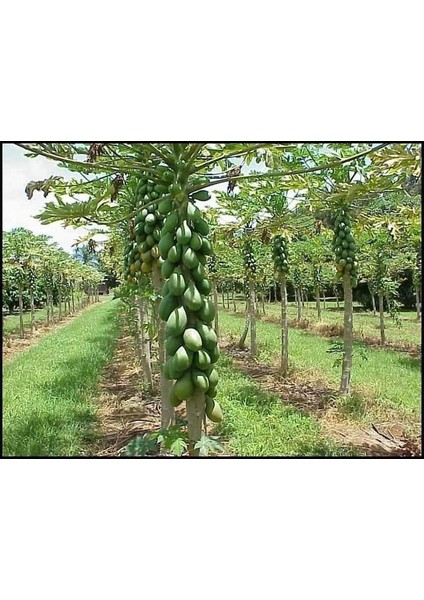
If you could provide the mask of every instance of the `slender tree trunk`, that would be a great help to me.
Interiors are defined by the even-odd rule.
[[[59,318],[58,316],[59,322],[62,318],[62,299],[61,292],[59,289],[58,296],[58,300],[59,314]]]
[[[272,289],[270,286],[268,293],[268,302],[270,305],[271,301],[272,293]]]
[[[320,291],[318,285],[315,290],[316,296],[316,304],[317,316],[319,322],[321,319],[321,310],[320,295]]]
[[[262,311],[264,315],[266,314],[265,303],[265,295],[263,292],[261,295],[262,309]]]
[[[325,289],[323,289],[323,307],[325,311],[326,308],[326,302]]]
[[[237,312],[237,308],[235,296],[235,289],[233,286],[232,295],[233,306],[234,312]]]
[[[301,298],[302,308],[305,308],[305,292],[303,288],[301,286],[300,291]]]
[[[257,353],[256,330],[256,304],[255,285],[253,281],[249,281],[249,293],[250,297],[249,306],[250,333],[250,353],[252,357],[255,357]]]
[[[221,293],[222,299],[222,308],[225,309],[225,297],[223,289]]]
[[[417,321],[420,321],[421,319],[421,307],[420,294],[420,290],[418,286],[415,287],[416,301],[416,305]]]
[[[33,335],[35,327],[35,315],[34,296],[32,286],[30,286],[30,301],[31,321],[31,335]]]
[[[74,290],[72,287],[71,292],[72,308],[72,313],[75,313],[75,303]]]
[[[19,284],[18,296],[19,308],[20,331],[20,337],[24,339],[24,333],[23,306],[23,289],[21,284]]]
[[[136,303],[137,325],[136,332],[137,330],[137,344],[139,356],[149,393],[153,392],[152,367],[151,362],[150,341],[146,333],[146,326],[147,324],[145,312],[146,313],[145,301],[141,298],[137,298]]]
[[[345,396],[349,394],[350,390],[350,385],[352,365],[353,347],[353,310],[352,289],[349,271],[345,271],[343,275],[344,303],[344,334],[343,338],[344,346],[340,392]]]
[[[288,367],[288,330],[287,307],[287,293],[286,278],[285,274],[282,274],[281,281],[281,367],[282,375],[285,376],[287,375]]]
[[[384,298],[383,293],[379,291],[378,293],[379,307],[380,328],[381,344],[381,345],[385,345],[386,341],[385,331],[384,312]]]
[[[218,305],[218,294],[216,281],[214,278],[213,283],[213,293],[215,312],[215,321],[214,323],[215,327],[215,332],[218,337],[219,333],[219,326]]]
[[[249,314],[247,314],[241,336],[239,341],[237,345],[239,349],[244,349],[247,336],[249,330],[249,326],[250,322]]]
[[[187,418],[188,423],[189,453],[190,456],[199,456],[199,450],[194,448],[197,441],[201,439],[202,435],[202,426],[205,414],[205,393],[195,387],[195,392],[191,398],[186,402]]]
[[[170,382],[164,377],[163,368],[166,361],[165,350],[165,322],[160,320],[158,327],[158,351],[161,376],[161,425],[162,429],[167,429],[175,423],[175,410],[169,399],[170,387]],[[163,277],[162,279],[159,263],[155,260],[152,271],[152,280],[155,291],[159,294],[161,293],[163,285]],[[160,298],[158,298],[157,303],[160,303]]]
[[[274,301],[277,302],[277,285],[275,281],[274,280],[273,287],[274,297]]]
[[[301,296],[300,287],[298,287],[297,289],[296,287],[297,295],[296,293],[297,309],[297,319],[299,322],[302,318],[302,307]]]
[[[336,291],[336,305],[338,310],[340,309],[340,305],[338,293]]]

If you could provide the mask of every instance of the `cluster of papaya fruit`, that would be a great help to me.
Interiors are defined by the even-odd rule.
[[[244,265],[246,272],[249,276],[254,277],[256,273],[256,262],[253,251],[252,245],[250,241],[245,243],[244,252]]]
[[[333,242],[333,249],[336,255],[338,278],[341,279],[346,271],[350,274],[352,287],[357,287],[357,263],[355,259],[355,255],[356,247],[352,233],[351,222],[346,208],[341,208],[338,212],[333,222],[334,235]]]
[[[134,221],[130,223],[130,239],[125,250],[124,261],[125,270],[123,275],[131,283],[137,283],[138,278],[143,274],[150,273],[152,269],[152,262],[160,256],[158,245],[160,238],[162,225],[165,215],[160,199],[169,189],[161,183],[155,183],[145,176],[138,180],[135,190],[135,207],[137,212]]]
[[[214,367],[219,355],[219,349],[215,332],[212,325],[215,315],[215,307],[208,297],[211,287],[204,270],[208,256],[213,254],[212,245],[208,239],[209,227],[192,201],[188,201],[184,206],[176,207],[168,215],[163,225],[158,248],[163,261],[161,269],[165,282],[159,307],[159,317],[166,322],[165,331],[167,360],[164,366],[164,374],[167,379],[174,381],[170,398],[173,405],[178,406],[182,401],[191,399],[196,389],[205,393],[206,403],[206,414],[210,420],[217,422],[222,421],[222,411],[215,397],[217,392],[218,374]],[[174,203],[180,200],[174,199]]]
[[[283,235],[279,235],[274,237],[272,246],[275,271],[283,273],[287,273],[289,269],[288,256],[287,241]]]

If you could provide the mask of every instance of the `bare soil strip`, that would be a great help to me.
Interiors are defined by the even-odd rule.
[[[265,390],[280,397],[283,402],[291,404],[301,411],[313,416],[319,420],[324,433],[339,443],[354,446],[369,456],[402,456],[406,457],[421,456],[420,439],[406,439],[401,424],[396,422],[372,424],[368,429],[342,418],[336,406],[337,390],[320,381],[305,381],[303,375],[301,381],[298,376],[292,375],[285,379],[282,378],[277,367],[257,362],[249,357],[248,349],[241,350],[231,341],[227,340],[221,342],[221,349],[230,356],[236,368],[253,379]]]
[[[89,454],[97,456],[117,456],[121,454],[123,449],[134,437],[159,430],[161,425],[160,406],[160,398],[144,393],[142,389],[143,374],[141,368],[137,363],[132,337],[122,318],[121,323],[121,334],[118,339],[113,358],[105,368],[99,386],[100,391],[97,400],[99,405],[98,418],[98,440],[91,448]],[[159,384],[159,377],[156,373],[154,377],[155,389]]]

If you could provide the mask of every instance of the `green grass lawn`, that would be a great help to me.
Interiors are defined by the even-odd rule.
[[[4,318],[4,333],[9,334],[19,332],[20,322],[19,315],[17,314],[10,315],[6,314]],[[43,308],[35,310],[35,319],[36,323],[46,322],[47,314],[47,308],[43,306]],[[24,330],[30,330],[31,316],[30,311],[26,311],[23,316],[24,326]],[[58,307],[56,305],[54,308],[54,316],[55,322],[57,322],[59,313]],[[103,301],[104,297],[100,296],[100,301]]]
[[[366,348],[365,353],[367,360],[362,359],[358,352],[358,345],[355,344],[357,355],[354,359],[352,378],[352,389],[354,397],[350,406],[346,405],[346,410],[351,409],[354,417],[367,421],[391,409],[397,410],[401,416],[417,424],[420,418],[421,388],[420,360],[393,350],[385,350]],[[330,344],[330,340],[304,331],[290,328],[289,333],[289,359],[291,368],[304,375],[305,379],[312,381],[318,376],[338,387],[341,373],[341,366],[333,367],[335,356],[326,352]],[[257,322],[257,335],[260,361],[270,363],[278,361],[280,353],[280,327],[275,323]],[[242,330],[244,318],[233,316],[221,310],[219,314],[221,335],[231,335],[238,338]]]
[[[360,455],[360,451],[338,445],[322,433],[319,422],[313,417],[303,414],[292,406],[285,404],[277,397],[265,392],[247,376],[236,370],[227,356],[221,356],[219,363],[220,380],[217,398],[224,412],[224,421],[216,430],[223,438],[227,452],[239,456],[339,456]]]
[[[421,343],[421,323],[416,322],[416,313],[413,311],[405,311],[400,313],[401,325],[398,327],[391,317],[386,314],[385,317],[386,337],[388,342],[405,342],[412,343],[417,345]],[[374,338],[377,343],[380,339],[379,316],[374,317],[372,311],[361,311],[359,306],[355,306],[354,321],[353,319],[354,329],[356,335],[364,334],[365,336]],[[343,326],[343,302],[340,302],[340,309],[338,310],[334,301],[326,301],[327,310],[323,310],[323,304],[321,301],[322,316],[321,323],[331,325],[337,324]],[[313,327],[318,321],[314,302],[309,302],[309,308],[305,305],[303,312],[303,318],[308,320]],[[266,303],[265,307],[266,315],[280,319],[281,308],[279,303]],[[297,306],[293,303],[289,303],[288,310],[288,319],[297,319]],[[246,303],[237,301],[237,311],[244,312]],[[261,304],[259,304],[260,313],[263,314]],[[230,311],[233,311],[233,306],[230,302]]]
[[[102,368],[111,357],[118,328],[117,320],[118,302],[107,301],[93,306],[64,327],[43,337],[37,345],[18,355],[3,367],[3,456],[69,456],[81,454],[91,434],[97,408],[91,402]]]

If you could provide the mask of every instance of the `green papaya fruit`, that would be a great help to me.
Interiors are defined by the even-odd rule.
[[[193,328],[189,328],[184,331],[183,338],[184,344],[186,348],[194,352],[200,350],[202,347],[202,339],[198,330]]]
[[[203,219],[199,218],[194,221],[193,222],[193,226],[195,230],[196,231],[200,234],[204,236],[208,235],[209,231],[209,226],[207,222]]]
[[[179,302],[178,298],[170,293],[162,298],[158,308],[158,312],[160,319],[166,321],[169,317],[173,310],[179,306]]]
[[[210,242],[207,238],[203,238],[202,243],[201,252],[205,255],[213,255],[213,250],[212,246]]]
[[[178,371],[182,372],[188,369],[193,359],[193,355],[189,354],[185,346],[180,346],[176,351],[172,358],[172,366]]]
[[[181,261],[182,248],[181,244],[177,244],[173,246],[172,246],[169,251],[166,259],[173,263],[177,263]]]
[[[209,389],[209,382],[208,378],[204,372],[196,369],[194,369],[191,375],[194,386],[205,392]]]
[[[208,191],[204,190],[200,190],[192,194],[192,198],[199,201],[207,201],[211,199],[211,196]]]
[[[182,261],[185,266],[191,270],[195,268],[199,265],[199,261],[196,254],[193,250],[193,249],[189,247],[185,247],[184,251],[183,252]]]
[[[197,282],[196,281],[196,286],[199,292],[206,296],[210,294],[211,288],[209,281],[207,279],[203,279]]]
[[[168,318],[166,322],[165,331],[165,335],[177,336],[183,334],[184,331],[187,325],[187,314],[184,307],[179,307],[174,310]]]
[[[215,346],[209,350],[208,351],[209,356],[211,361],[211,364],[215,364],[218,360],[220,355],[219,345],[217,344],[215,344]]]
[[[174,264],[167,260],[165,260],[161,266],[161,273],[164,278],[167,279],[173,274],[175,266]]]
[[[209,396],[206,396],[206,414],[209,419],[213,422],[218,423],[222,422],[223,416],[222,410],[218,402]]]
[[[171,336],[167,337],[165,344],[165,348],[167,355],[172,357],[183,344],[183,336],[179,335],[181,336]]]
[[[208,350],[213,348],[216,344],[218,340],[215,332],[213,328],[200,321],[196,322],[196,329],[199,333],[202,339],[204,348]]]
[[[197,252],[198,251],[202,248],[202,238],[197,232],[193,231],[189,244],[192,249]]]
[[[177,230],[176,235],[177,240],[180,244],[185,245],[189,243],[192,235],[192,232],[186,220],[181,225]]]
[[[214,389],[217,386],[219,378],[218,373],[215,368],[211,368],[213,369],[208,373],[209,386]]]
[[[203,266],[199,261],[197,265],[192,269],[191,270],[191,274],[195,282],[196,281],[197,282],[202,280],[205,279],[205,271]],[[201,256],[200,254],[199,257]]]
[[[179,296],[183,294],[186,288],[186,285],[183,274],[177,272],[173,272],[169,278],[169,287],[170,293],[175,296]]]
[[[158,210],[161,215],[166,215],[171,212],[173,206],[172,201],[169,197],[168,199],[160,201],[158,204]]]
[[[164,259],[166,259],[169,251],[174,244],[174,237],[172,233],[167,233],[164,235],[162,235],[158,245],[161,256]]]
[[[202,349],[201,349],[194,354],[194,364],[197,368],[201,370],[205,370],[211,366],[211,359],[207,351]]]
[[[194,390],[194,386],[192,380],[190,372],[186,372],[182,377],[178,379],[174,385],[174,393],[177,399],[183,401],[181,400],[186,400],[190,398],[193,394]]]
[[[201,218],[201,213],[197,207],[191,202],[190,201],[187,205],[187,218],[190,220],[196,220],[200,218]]]
[[[203,303],[202,298],[199,292],[192,281],[190,281],[187,286],[184,292],[183,297],[183,304],[193,311],[198,311],[201,307]]]
[[[214,305],[210,299],[204,297],[202,306],[199,311],[197,317],[202,321],[207,324],[211,324],[215,317],[215,309]]]

